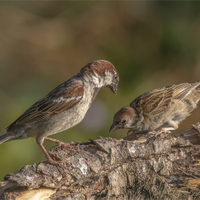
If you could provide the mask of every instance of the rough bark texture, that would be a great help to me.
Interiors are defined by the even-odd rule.
[[[200,136],[199,131],[200,123],[196,127],[176,136],[169,134],[161,134],[157,136],[148,135],[137,140],[129,141],[136,138],[134,135],[130,135],[125,138],[127,140],[118,140],[111,138],[99,138],[91,142],[80,144],[80,150],[70,150],[63,147],[54,146],[49,152],[54,159],[63,161],[63,168],[44,163],[35,164],[26,166],[14,174],[9,174],[5,176],[4,181],[0,182],[1,186],[0,193],[0,199],[15,199],[19,200],[30,199],[49,199],[53,200],[58,199],[135,199],[200,199]]]

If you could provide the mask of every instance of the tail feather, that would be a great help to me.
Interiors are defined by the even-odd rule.
[[[4,135],[0,136],[0,144],[2,144],[3,143],[11,140],[14,139],[15,136],[13,135],[9,132],[5,133]]]

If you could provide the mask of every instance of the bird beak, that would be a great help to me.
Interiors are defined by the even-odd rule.
[[[117,84],[113,84],[109,86],[109,87],[114,94],[117,94],[118,85]]]
[[[109,131],[109,132],[113,132],[117,130],[118,129],[118,125],[117,125],[113,123]]]

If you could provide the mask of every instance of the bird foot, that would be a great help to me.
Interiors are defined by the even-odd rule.
[[[51,157],[48,157],[46,162],[50,164],[61,168],[62,169],[63,169],[68,172],[70,171],[68,169],[64,162],[60,161],[53,160]]]
[[[156,131],[152,131],[148,132],[148,134],[153,135],[157,137],[159,135],[163,133],[166,134],[171,134],[171,130],[170,132],[171,128],[170,130],[166,128],[162,128],[162,129]]]
[[[50,162],[50,160],[46,161],[50,164],[63,168],[67,169],[63,162],[60,161],[56,161],[52,159]]]
[[[156,137],[161,134],[161,131],[150,131],[149,130],[148,135],[152,136],[151,135]]]
[[[62,146],[62,147],[67,148],[73,150],[77,150],[78,148],[76,144],[77,143],[72,142],[66,143],[60,141],[57,143],[59,147]]]
[[[46,156],[47,160],[43,162],[46,163],[62,168],[60,169],[65,169],[68,173],[69,171],[64,163],[64,162],[56,160],[53,159],[49,154],[45,154],[45,158]]]
[[[149,135],[152,136],[150,135],[157,137],[163,133],[163,130],[160,130],[156,131],[152,131],[148,132],[148,136]]]

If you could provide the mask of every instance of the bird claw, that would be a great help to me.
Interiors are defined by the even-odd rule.
[[[152,135],[156,137],[160,134],[162,133],[159,131],[150,131],[149,130],[148,135]]]
[[[48,162],[47,163],[55,166],[57,166],[63,169],[63,168],[68,171],[67,167],[66,166],[65,164],[64,166],[64,162],[60,161],[53,160],[51,157],[48,157],[47,161],[44,162]]]

